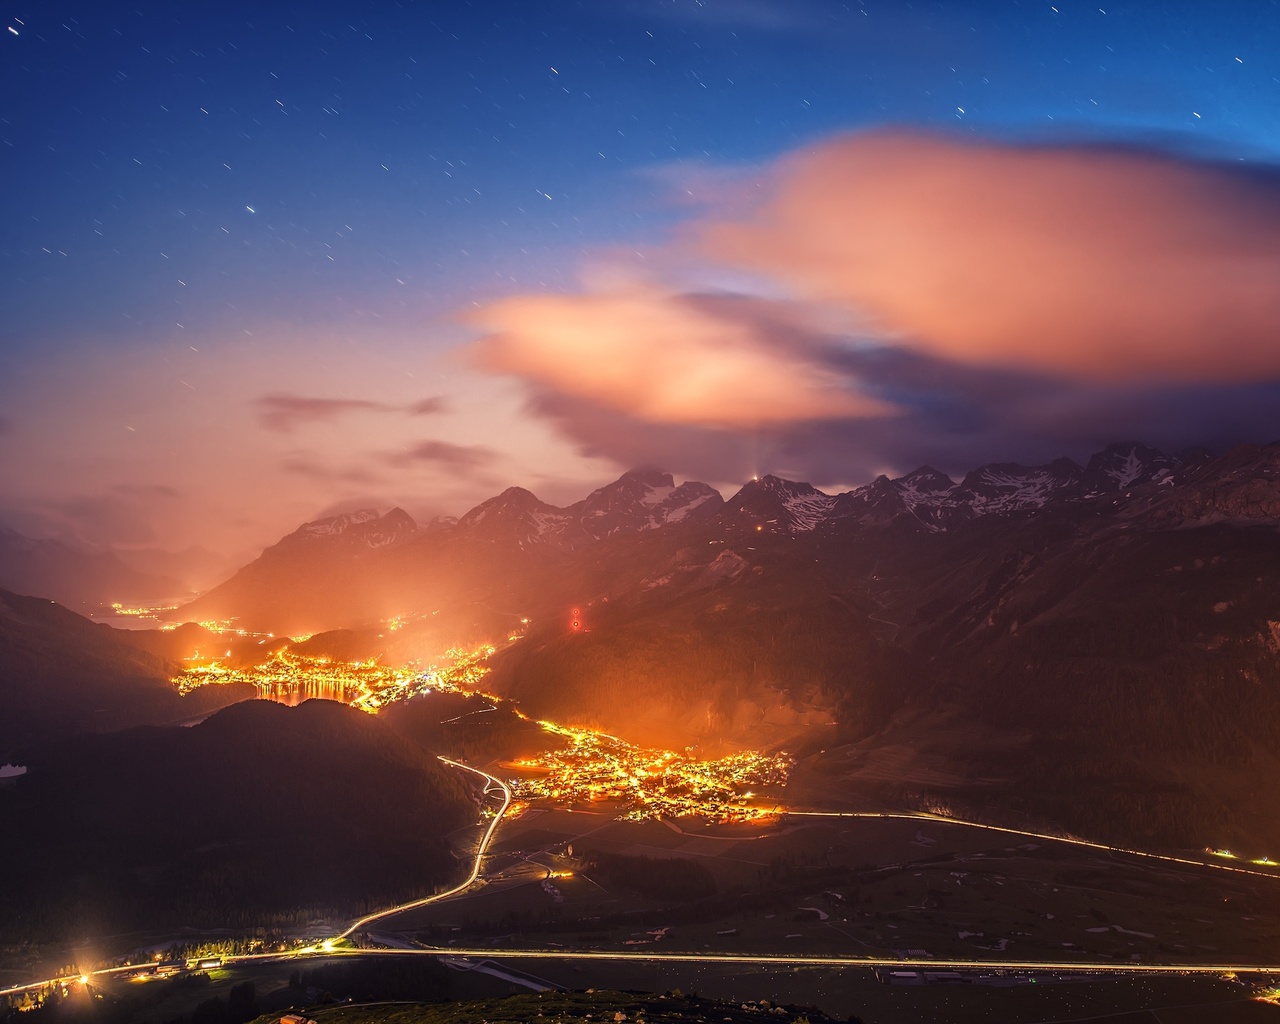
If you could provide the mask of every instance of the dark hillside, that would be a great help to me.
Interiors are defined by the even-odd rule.
[[[19,746],[82,732],[102,732],[143,724],[175,722],[252,695],[239,687],[198,692],[184,698],[169,683],[173,667],[165,658],[136,647],[130,634],[91,621],[48,600],[0,591],[0,758],[14,757]]]
[[[246,926],[288,919],[295,911],[338,908],[346,914],[426,891],[460,871],[443,836],[477,817],[467,782],[373,717],[331,702],[309,701],[295,708],[250,700],[226,709],[193,728],[142,728],[33,751],[27,776],[0,792],[0,819],[21,823],[0,846],[0,928],[11,935],[53,937],[84,936],[103,926],[118,931],[142,925]]]

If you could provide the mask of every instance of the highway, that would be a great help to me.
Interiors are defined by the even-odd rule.
[[[786,967],[895,968],[938,970],[969,969],[1118,974],[1167,974],[1280,973],[1280,964],[1223,965],[1147,964],[1132,962],[991,960],[930,958],[926,959],[821,955],[682,953],[548,949],[517,950],[488,948],[472,949],[447,947],[426,949],[372,950],[336,949],[332,951],[335,956],[368,956],[372,955],[481,957],[491,959],[550,959],[572,961],[636,961],[661,963],[718,964]],[[272,954],[286,960],[286,955]]]
[[[500,822],[512,803],[512,794],[508,785],[496,777],[468,765],[440,756],[439,760],[447,765],[473,773],[487,780],[485,792],[486,796],[495,786],[503,793],[503,803],[488,826],[478,846],[470,874],[465,880],[450,890],[420,899],[403,903],[358,919],[335,938],[343,939],[379,920],[456,896],[469,888],[479,879],[484,857]]]
[[[452,956],[500,959],[544,959],[566,961],[628,961],[714,965],[749,965],[779,967],[892,968],[937,970],[1036,971],[1111,974],[1222,974],[1230,972],[1280,975],[1280,963],[1240,964],[1194,964],[1114,963],[1072,960],[1054,961],[890,958],[870,956],[804,956],[780,954],[740,954],[538,949],[517,950],[485,948],[361,949],[333,948],[332,942],[346,938],[380,920],[462,894],[480,879],[484,860],[498,827],[512,802],[511,788],[501,779],[466,764],[440,756],[442,762],[486,779],[486,794],[497,788],[504,800],[480,840],[469,876],[448,891],[393,906],[360,918],[333,939],[301,950],[225,957],[225,965],[254,961],[284,961],[329,956]],[[1179,856],[1141,851],[1075,838],[982,823],[922,812],[786,811],[778,809],[781,816],[812,818],[887,819],[975,828],[1019,838],[1053,842],[1154,861],[1246,875],[1280,881],[1280,874]],[[68,982],[92,984],[94,980],[146,969],[146,965],[136,964],[87,972],[77,978],[53,978],[0,989],[0,997]]]
[[[790,968],[803,967],[861,969],[884,968],[930,970],[963,970],[1057,972],[1108,975],[1198,975],[1249,974],[1280,975],[1280,964],[1184,964],[1116,963],[1065,960],[1057,961],[892,958],[860,956],[815,956],[763,954],[681,953],[544,949],[517,950],[486,948],[473,949],[454,947],[414,949],[328,949],[312,947],[306,950],[227,957],[222,961],[228,966],[255,961],[287,961],[325,957],[414,956],[529,960],[534,959],[579,962],[600,961],[754,966]],[[52,978],[0,990],[0,997],[59,984],[93,984],[95,980],[147,969],[145,963],[92,971],[77,977]]]
[[[1280,882],[1280,872],[1265,871],[1212,861],[1142,851],[1095,842],[1082,839],[988,824],[941,815],[919,812],[853,812],[780,810],[778,814],[783,817],[806,817],[860,819],[891,819],[938,824],[956,825],[1010,835],[1015,837],[1068,844],[1073,846],[1150,860],[1257,877]]]

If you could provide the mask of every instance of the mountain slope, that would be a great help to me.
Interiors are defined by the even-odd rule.
[[[408,517],[397,509],[383,516],[368,512],[308,524],[270,548],[227,581],[178,611],[187,619],[237,619],[239,625],[263,631],[294,634],[375,623],[407,614],[434,615],[432,634],[444,645],[502,633],[520,620],[530,600],[542,611],[545,576],[565,559],[601,540],[704,520],[723,504],[717,491],[691,481],[677,487],[668,473],[638,469],[565,509],[548,505],[523,488],[513,487],[484,502],[459,519],[423,529],[404,524]]]
[[[651,512],[677,491],[662,474],[639,470],[566,510],[544,505],[526,491],[507,491],[453,525],[427,530],[368,554],[333,559],[344,615],[367,614],[381,599],[425,616],[424,645],[465,634],[504,642],[491,682],[534,714],[595,725],[645,742],[712,747],[782,744],[807,756],[797,777],[796,799],[952,804],[977,813],[1036,814],[1091,834],[1137,842],[1280,845],[1280,817],[1263,797],[1280,749],[1280,446],[1246,446],[1214,459],[1127,444],[1108,447],[1082,465],[1065,459],[1035,468],[993,463],[956,482],[928,467],[837,495],[773,476],[750,482],[726,502],[656,524]],[[264,610],[298,598],[317,609],[314,567],[249,592]],[[528,635],[509,647],[504,636],[513,628]]]
[[[89,613],[108,606],[113,602],[128,603],[169,600],[187,591],[176,578],[139,571],[130,567],[110,552],[93,551],[55,540],[30,538],[0,526],[0,588],[19,593],[47,596],[69,607]]]
[[[48,600],[0,591],[0,757],[8,756],[17,746],[81,732],[101,732],[143,724],[181,720],[252,694],[238,687],[180,697],[169,682],[172,667],[166,658],[135,647],[130,633],[92,622]]]
[[[659,528],[664,525],[713,514],[724,502],[718,491],[701,482],[687,481],[677,487],[671,475],[653,468],[640,468],[624,474],[619,480],[598,489],[581,501],[564,510],[593,539],[601,539],[620,533]]]

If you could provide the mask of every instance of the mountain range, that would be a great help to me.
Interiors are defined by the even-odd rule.
[[[1129,842],[1280,848],[1280,816],[1268,796],[1280,759],[1280,445],[1243,446],[1218,456],[1112,444],[1082,465],[1062,458],[1044,466],[987,465],[956,481],[929,467],[837,494],[772,476],[750,481],[726,501],[712,487],[639,468],[563,509],[512,487],[459,518],[418,525],[404,511],[351,513],[305,524],[182,611],[184,619],[227,619],[278,639],[243,641],[243,658],[288,643],[347,658],[434,659],[454,645],[496,644],[487,688],[515,699],[532,716],[599,727],[638,742],[722,752],[749,746],[787,749],[798,759],[788,800],[816,805],[941,807],[1051,825]],[[164,688],[167,663],[213,641],[191,624],[171,633],[121,633],[94,626],[46,602],[3,595],[11,745],[24,734],[23,715],[63,717],[46,735],[176,719],[182,711]]]
[[[805,483],[767,476],[750,481],[727,501],[709,485],[691,481],[676,486],[671,475],[652,468],[635,469],[566,508],[548,505],[523,488],[511,487],[461,516],[420,526],[402,509],[356,511],[303,524],[223,583],[178,611],[184,619],[237,619],[240,626],[265,632],[306,633],[431,611],[440,614],[439,597],[448,595],[453,606],[529,571],[540,573],[597,547],[602,558],[624,538],[656,532],[676,542],[704,527],[735,538],[746,526],[761,534],[841,538],[876,529],[919,534],[951,532],[986,519],[1048,514],[1134,518],[1160,526],[1273,516],[1279,503],[1271,488],[1275,448],[1241,448],[1217,460],[1198,450],[1171,456],[1141,444],[1115,444],[1094,455],[1084,467],[1066,457],[1042,466],[991,464],[975,469],[958,482],[927,465],[894,480],[884,476],[844,493],[828,494]]]
[[[19,593],[35,594],[57,600],[68,607],[90,613],[109,605],[113,601],[124,603],[161,600],[188,592],[184,585],[175,578],[133,568],[111,551],[95,551],[58,540],[28,537],[0,525],[0,587]]]
[[[992,807],[1131,841],[1280,843],[1280,816],[1265,801],[1280,739],[1280,445],[1242,446],[1215,458],[1199,450],[1172,455],[1133,443],[1111,445],[1082,464],[1063,458],[1042,466],[987,464],[956,481],[928,466],[837,494],[769,475],[749,482],[726,501],[712,488],[652,469],[635,470],[564,509],[512,487],[457,519],[420,526],[401,510],[336,517],[305,525],[182,611],[186,618],[223,618],[280,635],[360,626],[366,653],[392,660],[432,656],[457,643],[497,642],[492,684],[534,714],[595,725],[643,742],[727,749],[744,745],[785,746],[800,757],[792,794],[818,802],[943,804],[977,813]]]

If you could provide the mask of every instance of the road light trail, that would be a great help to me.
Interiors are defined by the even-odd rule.
[[[81,975],[62,976],[26,983],[16,986],[0,989],[0,998],[25,992],[57,985],[92,984],[94,979],[127,972],[137,972],[148,968],[147,964],[133,964],[123,966],[85,972]],[[82,982],[81,978],[88,978],[87,982]]]
[[[252,961],[300,959],[322,956],[428,956],[451,955],[533,959],[645,961],[650,962],[863,968],[896,967],[956,969],[1178,974],[1280,973],[1280,964],[1222,965],[1015,961],[915,959],[826,956],[801,957],[778,954],[716,954],[547,950],[441,949],[402,950],[388,949],[336,949],[312,946],[301,950],[224,957],[224,965]],[[827,818],[899,820],[974,828],[1022,838],[1061,843],[1143,859],[1280,881],[1280,874],[1172,855],[1135,850],[1081,839],[983,823],[922,812],[801,811],[777,809],[780,816]],[[375,921],[460,895],[479,879],[484,858],[498,826],[512,802],[512,792],[504,781],[479,769],[441,756],[439,761],[480,776],[503,792],[503,803],[483,835],[469,876],[454,889],[399,905],[360,918],[332,941],[346,938]],[[0,997],[60,984],[76,984],[77,978],[63,976],[0,989]],[[90,980],[145,968],[136,964],[85,972]]]
[[[344,939],[372,923],[384,918],[431,904],[459,894],[472,886],[479,879],[483,860],[497,828],[512,801],[512,793],[508,785],[500,779],[474,767],[440,756],[439,760],[445,764],[471,772],[487,780],[486,795],[491,785],[500,788],[503,795],[503,803],[483,835],[476,853],[471,872],[465,880],[450,890],[420,899],[403,903],[358,919],[334,939]]]
[[[337,949],[253,954],[224,957],[224,966],[257,961],[284,961],[322,957],[450,956],[494,959],[550,959],[568,961],[619,961],[774,967],[815,967],[856,969],[909,968],[928,970],[966,970],[1048,972],[1118,975],[1153,974],[1181,975],[1280,974],[1280,964],[1158,964],[1055,961],[896,958],[841,956],[804,956],[772,954],[675,953],[548,949],[517,950],[488,948],[470,949],[450,947],[425,949]],[[0,997],[53,985],[77,983],[74,977],[58,977],[0,990]],[[87,972],[90,979],[146,969],[146,965],[136,964]],[[384,916],[404,908],[381,912]]]
[[[1011,827],[994,825],[923,812],[857,812],[780,810],[779,815],[784,816],[877,819],[890,819],[955,825],[1001,833],[1018,837],[1069,844],[1074,846],[1158,861],[1280,881],[1280,874],[1214,862],[1118,847],[1083,839],[1017,829]]]
[[[1134,973],[1197,974],[1252,973],[1280,973],[1280,964],[1227,965],[1223,964],[1154,964],[1077,961],[1050,961],[898,958],[842,956],[805,956],[774,954],[673,953],[550,949],[546,950],[468,949],[450,947],[426,949],[334,949],[333,956],[453,956],[490,958],[630,961],[794,967],[798,966],[860,968],[969,969],[1123,974]]]

